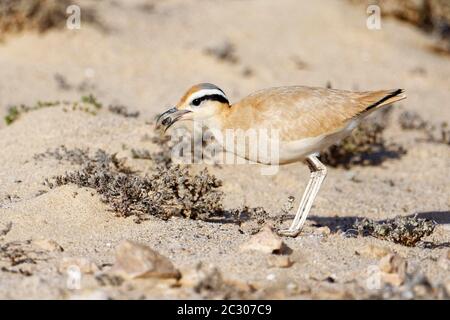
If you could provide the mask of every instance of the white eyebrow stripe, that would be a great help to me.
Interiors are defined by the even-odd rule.
[[[203,89],[194,93],[189,97],[188,104],[189,104],[194,100],[198,98],[199,98],[210,95],[219,95],[223,97],[227,100],[229,100],[228,99],[224,93],[220,90],[216,89]]]

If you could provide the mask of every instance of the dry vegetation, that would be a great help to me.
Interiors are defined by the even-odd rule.
[[[218,214],[223,210],[221,202],[222,193],[216,189],[222,184],[205,170],[199,174],[191,176],[187,168],[183,168],[179,166],[159,167],[153,176],[142,176],[126,166],[124,159],[119,159],[113,154],[109,154],[102,150],[97,150],[93,156],[89,155],[87,150],[69,150],[63,147],[37,156],[34,159],[40,159],[47,156],[62,160],[67,160],[82,167],[78,170],[47,180],[46,184],[51,188],[72,183],[80,187],[94,188],[101,197],[102,201],[108,204],[112,210],[120,216],[135,216],[138,222],[147,219],[152,215],[165,219],[175,216],[182,216],[194,219],[204,219]]]
[[[30,106],[25,104],[15,105],[8,107],[7,113],[4,117],[5,125],[10,125],[14,122],[19,119],[21,115],[26,113],[44,108],[61,107],[64,112],[75,111],[81,111],[93,115],[97,115],[103,108],[103,104],[99,102],[95,96],[90,94],[81,97],[80,101],[71,102],[65,101],[39,101],[34,105]],[[113,114],[127,118],[135,118],[139,117],[139,111],[129,111],[128,107],[123,105],[108,105],[107,111]]]
[[[423,133],[427,142],[439,143],[446,144],[450,145],[450,128],[447,122],[445,121],[434,124],[424,120],[418,113],[413,112],[409,111],[405,111],[400,115],[399,119],[399,123],[402,129],[407,130],[415,130],[419,131]]]
[[[395,18],[411,24],[419,28],[425,32],[432,34],[436,39],[433,51],[446,54],[450,53],[450,2],[446,0],[391,0],[387,1],[377,0],[349,0],[354,3],[375,4],[380,6],[382,15]]]
[[[64,102],[58,101],[38,101],[35,105],[31,106],[26,105],[22,104],[17,106],[10,106],[7,111],[7,114],[4,118],[6,124],[9,125],[19,119],[22,114],[38,110],[43,108],[47,108],[59,106],[63,106],[63,109],[65,112],[70,111],[82,111],[94,115],[103,107],[96,99],[92,94],[87,96],[83,96],[79,102],[73,102],[73,103],[65,101]]]
[[[414,246],[425,237],[431,235],[435,228],[435,223],[429,220],[417,218],[416,216],[412,217],[401,217],[399,216],[392,220],[386,221],[375,221],[366,218],[356,222],[353,226],[361,236],[372,236],[380,239],[395,242],[407,246]]]
[[[0,3],[0,37],[8,33],[15,33],[27,30],[34,30],[40,32],[44,32],[53,28],[64,28],[68,17],[66,11],[69,6],[77,3],[69,0],[2,0]],[[99,25],[95,12],[89,8],[84,8],[83,13],[83,22],[91,23]]]
[[[93,189],[100,195],[102,201],[108,205],[113,212],[122,217],[134,216],[137,224],[153,216],[166,220],[174,216],[179,216],[194,219],[212,221],[220,219],[238,224],[243,232],[253,234],[257,232],[267,223],[271,221],[280,225],[283,215],[277,218],[271,217],[267,211],[262,208],[251,208],[246,206],[225,211],[222,202],[224,193],[219,190],[223,183],[205,169],[193,176],[190,172],[188,166],[173,165],[168,161],[170,154],[167,148],[167,139],[155,139],[154,142],[161,143],[162,151],[152,153],[132,149],[132,157],[149,160],[156,164],[155,168],[156,172],[150,176],[134,171],[126,165],[126,159],[118,159],[115,154],[109,154],[102,150],[98,150],[91,156],[88,149],[68,149],[64,146],[35,155],[33,160],[42,161],[49,158],[67,162],[73,165],[80,166],[80,169],[47,179],[44,184],[51,189],[62,185],[73,184],[81,188],[85,187]]]
[[[36,30],[40,32],[43,32],[51,28],[64,26],[66,21],[66,8],[72,3],[67,0],[4,0],[0,2],[0,33],[17,32],[25,30]]]

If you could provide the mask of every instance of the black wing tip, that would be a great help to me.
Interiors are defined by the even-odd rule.
[[[391,93],[387,95],[383,98],[375,103],[371,105],[367,108],[366,107],[365,111],[368,111],[378,106],[387,100],[394,97],[404,93],[406,91],[403,89],[396,89],[391,92]]]

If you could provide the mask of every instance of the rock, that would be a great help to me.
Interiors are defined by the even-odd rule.
[[[407,261],[400,256],[396,254],[388,254],[379,261],[379,266],[381,273],[382,280],[386,283],[390,284],[394,286],[399,286],[404,283],[406,276]]]
[[[381,259],[379,265],[381,271],[386,273],[390,273],[405,272],[406,270],[406,260],[404,259],[400,256],[396,254],[389,254]]]
[[[384,283],[390,284],[397,287],[403,284],[405,280],[404,276],[400,276],[402,275],[396,273],[390,274],[386,273],[382,273],[382,279]]]
[[[218,268],[211,264],[205,266],[202,262],[198,262],[194,268],[191,268],[183,270],[182,271],[183,276],[178,283],[182,286],[191,287],[195,287],[207,277],[213,278],[214,277],[219,278],[220,270],[219,272]],[[221,279],[221,274],[220,277]]]
[[[252,236],[249,241],[241,245],[241,250],[244,251],[253,250],[271,254],[278,251],[278,252],[282,249],[284,244],[282,240],[269,226],[265,226],[260,232]]]
[[[59,272],[64,273],[66,273],[68,269],[73,268],[78,268],[81,273],[90,274],[91,274],[95,273],[99,271],[99,268],[94,262],[87,258],[83,257],[64,257],[61,261],[59,265]]]
[[[322,226],[324,227],[320,227],[315,230],[314,233],[322,236],[327,236],[331,234],[331,231],[329,227],[327,226]]]
[[[364,256],[372,258],[381,258],[387,255],[392,253],[388,248],[381,246],[370,244],[365,246],[357,252]]]
[[[116,252],[115,256],[116,260],[111,272],[119,275],[127,279],[142,278],[172,278],[179,279],[181,276],[179,271],[174,266],[170,260],[166,257],[153,250],[147,246],[126,240],[119,244],[116,248]]]
[[[290,260],[289,256],[285,255],[271,255],[267,257],[267,262],[269,266],[270,267],[287,268],[291,266],[292,266],[293,262]]]
[[[43,250],[53,252],[63,252],[64,250],[56,241],[49,239],[37,239],[39,240],[34,240],[33,239],[32,244],[38,247]]]

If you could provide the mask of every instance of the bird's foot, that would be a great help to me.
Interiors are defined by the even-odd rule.
[[[300,232],[300,230],[286,229],[281,229],[283,230],[278,230],[278,235],[282,236],[293,237],[297,237]]]

